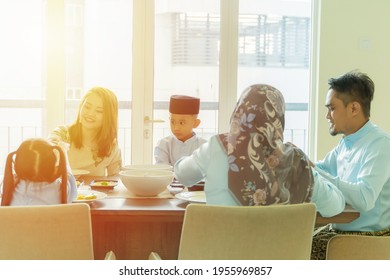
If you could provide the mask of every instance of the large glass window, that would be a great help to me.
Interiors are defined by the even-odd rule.
[[[44,38],[43,25],[43,21],[44,5],[42,0],[22,0],[8,1],[0,0],[0,34],[1,38],[0,49],[0,172],[2,173],[7,153],[15,149],[23,139],[42,135],[43,111],[44,104],[43,89],[43,42]]]
[[[117,95],[120,107],[119,114],[119,144],[121,148],[124,162],[128,164],[131,162],[131,101],[132,71],[132,25],[133,1],[127,0],[66,0],[66,109],[66,123],[72,123],[76,117],[80,99],[88,89],[97,86],[109,88]]]
[[[249,84],[262,83],[270,84],[280,90],[284,95],[286,103],[286,118],[285,141],[293,142],[307,153],[308,149],[308,112],[310,77],[310,70],[309,66],[310,58],[311,15],[311,0],[296,1],[286,0],[273,0],[270,6],[271,1],[261,0],[239,0],[239,33],[237,97]]]
[[[174,0],[164,1],[156,0],[155,5],[155,30],[154,83],[154,118],[163,120],[163,123],[154,123],[154,147],[158,140],[170,134],[168,105],[171,95],[177,94],[188,95],[200,98],[201,102],[199,117],[201,123],[195,132],[199,135],[207,139],[218,132],[219,71],[220,15],[219,0],[209,0],[205,6],[201,2],[190,0]]]
[[[237,98],[247,86],[257,83],[265,83],[275,86],[284,94],[287,105],[285,139],[293,142],[308,153],[308,113],[310,66],[311,0],[294,1],[282,0],[267,1],[263,0],[240,0],[238,13],[237,56],[237,77]],[[186,94],[201,97],[201,110],[200,117],[203,121],[198,132],[206,138],[218,132],[218,122],[219,94],[227,94],[219,91],[220,71],[220,50],[221,46],[220,29],[221,16],[217,0],[205,6],[195,1],[184,1],[156,1],[155,44],[155,118],[166,121],[154,125],[154,143],[170,133],[168,118],[168,103],[170,94]],[[235,21],[234,16],[226,21]]]
[[[125,164],[130,164],[137,150],[151,150],[158,140],[170,133],[168,105],[171,94],[184,94],[201,98],[201,108],[199,117],[202,121],[196,132],[206,139],[226,129],[235,102],[245,87],[255,83],[267,83],[276,87],[284,94],[287,104],[285,140],[294,142],[307,152],[308,148],[307,139],[310,68],[311,0],[242,0],[230,1],[210,0],[204,1],[180,0],[0,0],[0,115],[0,172],[2,172],[7,153],[17,147],[22,140],[31,137],[45,137],[54,125],[68,124],[75,120],[80,99],[88,89],[94,86],[108,87],[117,94],[120,108],[119,117],[119,140]],[[149,141],[150,131],[143,128],[144,114],[148,113],[153,112],[150,118],[161,121],[153,124],[153,139]],[[154,161],[150,153],[140,161]],[[51,105],[58,106],[59,111],[49,109]],[[131,150],[132,142],[136,147]]]

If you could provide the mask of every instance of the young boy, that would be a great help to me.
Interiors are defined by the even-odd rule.
[[[200,123],[200,119],[198,119],[198,115],[200,106],[200,99],[194,97],[182,95],[173,95],[170,99],[169,109],[170,115],[170,127],[173,135],[168,136],[160,140],[155,148],[154,153],[156,164],[168,164],[173,166],[177,160],[184,156],[188,156],[201,145],[208,141],[196,135],[193,129],[198,127]]]

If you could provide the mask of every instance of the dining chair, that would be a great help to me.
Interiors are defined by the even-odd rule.
[[[84,203],[75,203],[73,204],[66,204],[35,206],[4,206],[0,207],[0,259],[7,260],[94,260],[92,232],[90,210],[89,205]],[[113,259],[112,253],[109,257]]]
[[[310,202],[304,204],[269,206],[221,206],[202,204],[189,204],[186,209],[183,224],[178,255],[178,260],[244,260],[249,259],[288,260],[310,260],[312,237],[316,215],[316,206]],[[148,260],[156,260],[161,259],[158,252],[151,252]]]
[[[352,235],[337,235],[333,237],[328,241],[326,260],[390,260],[390,236],[374,236]]]

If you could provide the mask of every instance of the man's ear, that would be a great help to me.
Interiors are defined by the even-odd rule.
[[[201,120],[200,122],[200,119],[196,119],[194,122],[193,128],[197,128],[200,124]]]
[[[352,101],[351,107],[351,111],[353,115],[354,115],[358,114],[361,110],[361,106],[359,102],[354,101],[353,103]]]

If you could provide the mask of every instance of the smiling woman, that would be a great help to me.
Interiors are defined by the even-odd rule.
[[[79,109],[76,121],[71,126],[60,126],[53,131],[50,136],[50,141],[60,146],[67,152],[69,163],[72,169],[81,169],[88,170],[92,176],[108,176],[117,175],[121,167],[121,152],[118,146],[117,140],[118,130],[118,104],[116,96],[113,92],[108,89],[100,87],[94,87],[87,92],[79,105]]]

